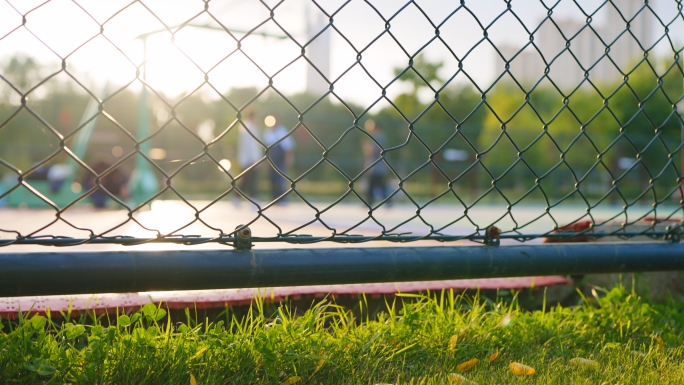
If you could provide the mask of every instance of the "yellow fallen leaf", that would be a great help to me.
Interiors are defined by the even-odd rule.
[[[455,373],[449,373],[448,376],[448,380],[449,378],[450,382],[462,383],[470,385],[477,385],[477,383],[473,381],[469,380],[465,377],[459,374]]]
[[[455,349],[458,339],[458,335],[457,334],[453,334],[455,335],[452,335],[449,341],[448,350],[452,351],[453,350]]]
[[[208,351],[209,346],[205,346],[201,348],[193,355],[193,356],[188,359],[188,361],[196,359],[202,355],[207,349]]]
[[[499,355],[499,351],[497,350],[489,356],[485,361],[489,363],[493,362]]]
[[[664,348],[664,343],[663,339],[659,336],[657,336],[657,345],[659,350],[663,350]]]
[[[197,385],[197,382],[195,377],[191,374],[190,375],[190,385]]]
[[[317,373],[321,368],[324,365],[325,361],[324,359],[320,359],[318,362],[317,366],[313,374]]]
[[[283,385],[291,385],[301,380],[301,377],[299,376],[294,376],[290,377],[281,384]]]
[[[476,357],[472,359],[462,363],[457,366],[457,371],[459,372],[463,372],[468,370],[480,361]]]
[[[519,363],[515,362],[513,362],[509,364],[509,368],[514,374],[519,375],[531,375],[535,373],[535,369],[529,366]]]
[[[595,368],[599,366],[597,362],[593,360],[580,357],[577,357],[572,359],[569,361],[575,365],[582,367],[591,367]]]

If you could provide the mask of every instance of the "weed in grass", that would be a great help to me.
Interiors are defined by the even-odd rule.
[[[385,309],[372,315],[362,299],[356,313],[326,300],[314,304],[302,314],[296,315],[291,308],[282,305],[272,314],[266,314],[263,300],[256,299],[242,317],[227,310],[218,320],[199,319],[186,311],[186,322],[173,324],[165,308],[148,304],[133,314],[87,315],[74,320],[67,312],[59,322],[48,316],[20,314],[16,321],[4,321],[0,330],[0,382],[15,384],[49,383],[172,384],[442,384],[456,383],[501,384],[519,383],[542,384],[623,384],[684,384],[682,340],[684,336],[684,303],[674,300],[661,304],[652,304],[619,286],[611,290],[596,290],[591,300],[584,297],[577,307],[556,306],[535,311],[520,310],[514,294],[509,301],[484,299],[477,295],[459,295],[451,291],[421,295],[403,295],[385,304]]]

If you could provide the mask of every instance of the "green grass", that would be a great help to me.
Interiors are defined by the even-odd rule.
[[[274,314],[265,314],[262,302],[256,301],[247,315],[238,319],[229,311],[213,322],[192,320],[193,311],[187,311],[187,322],[174,324],[163,309],[148,305],[134,314],[59,320],[34,315],[11,322],[5,320],[0,336],[0,381],[5,383],[142,384],[190,384],[191,373],[202,384],[320,384],[438,384],[459,383],[448,378],[461,363],[477,357],[480,361],[461,375],[479,384],[679,384],[684,383],[683,349],[684,325],[684,303],[675,299],[661,305],[649,303],[620,286],[608,291],[597,291],[593,297],[584,298],[574,307],[557,306],[535,311],[521,310],[515,299],[507,302],[447,292],[423,296],[403,295],[372,318],[365,307],[354,313],[325,301],[315,304],[303,314],[296,316],[283,306]],[[537,373],[519,378],[508,369],[511,362],[519,362],[533,367]],[[576,356],[594,360],[597,367],[577,367],[569,361]],[[484,360],[497,350],[501,353],[492,363]]]

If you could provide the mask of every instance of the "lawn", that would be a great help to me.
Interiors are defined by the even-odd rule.
[[[238,317],[229,308],[216,319],[196,320],[194,310],[187,310],[185,322],[172,321],[163,307],[147,305],[134,314],[113,314],[70,319],[68,314],[58,319],[23,315],[16,321],[3,320],[0,336],[0,379],[7,384],[49,383],[94,384],[405,384],[679,384],[684,383],[683,349],[684,325],[684,302],[672,299],[665,303],[650,303],[619,285],[611,290],[594,289],[589,297],[582,296],[576,306],[546,306],[534,311],[520,309],[516,296],[489,298],[446,291],[427,295],[401,295],[379,312],[368,312],[363,298],[354,312],[325,300],[314,304],[304,312],[281,306],[273,313],[264,310],[264,303],[256,299],[246,315]]]

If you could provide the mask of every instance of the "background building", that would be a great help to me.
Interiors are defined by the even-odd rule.
[[[306,56],[316,68],[310,65],[306,66],[306,91],[314,95],[321,95],[325,93],[329,90],[330,60],[330,27],[321,33],[329,22],[321,11],[307,3],[306,13],[307,27],[307,34],[308,40],[315,39],[306,48]]]
[[[652,15],[650,10],[644,7],[643,1],[635,0],[624,0],[605,7],[605,22],[600,24],[596,22],[586,24],[582,20],[554,18],[544,20],[534,34],[534,42],[521,51],[522,45],[507,44],[498,48],[504,58],[496,58],[496,77],[505,71],[505,60],[510,61],[510,74],[519,82],[526,85],[534,84],[543,78],[547,62],[549,66],[549,76],[560,89],[573,89],[581,83],[588,71],[588,78],[595,83],[602,83],[615,81],[631,70],[639,59],[654,45]],[[625,27],[628,21],[630,28]]]

